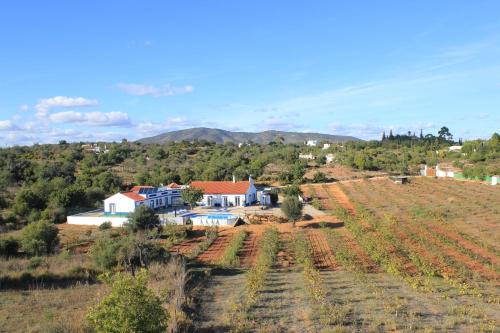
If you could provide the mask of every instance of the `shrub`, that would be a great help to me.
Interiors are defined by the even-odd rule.
[[[100,268],[107,270],[111,269],[118,264],[117,256],[117,252],[120,246],[119,241],[113,239],[107,238],[98,238],[90,250],[90,254],[96,265]]]
[[[323,172],[319,171],[317,171],[313,176],[313,182],[316,183],[323,183],[327,181],[327,177]]]
[[[26,252],[34,255],[49,254],[55,251],[56,248],[59,243],[58,228],[54,224],[41,220],[43,221],[34,222],[25,227],[22,232],[21,245],[22,249]]]
[[[297,197],[293,196],[295,197],[287,196],[281,205],[281,209],[283,213],[284,213],[288,220],[292,221],[294,223],[300,219],[302,215],[302,204]]]
[[[102,230],[107,230],[112,228],[112,226],[111,222],[107,221],[99,225],[99,230],[104,231]]]
[[[113,278],[105,277],[105,282],[111,285],[111,293],[98,304],[91,308],[86,318],[88,323],[97,332],[107,333],[136,332],[163,332],[167,329],[168,316],[162,305],[160,300],[151,290],[147,288],[147,273],[142,271],[135,277],[126,276],[119,274]]]
[[[19,249],[20,245],[18,240],[12,237],[8,237],[10,238],[6,238],[0,239],[0,255],[3,256],[12,256],[16,255]]]

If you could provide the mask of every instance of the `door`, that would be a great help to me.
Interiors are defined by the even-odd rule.
[[[207,204],[210,208],[212,206],[213,202],[213,200],[211,196],[207,197]]]
[[[237,196],[235,198],[235,204],[236,206],[240,206],[240,198],[241,197]]]
[[[223,206],[226,207],[228,206],[228,198],[229,197],[225,196],[223,198]]]
[[[110,203],[109,206],[109,210],[111,214],[116,214],[116,204],[114,203]]]

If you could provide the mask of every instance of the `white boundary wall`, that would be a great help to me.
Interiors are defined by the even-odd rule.
[[[112,227],[121,227],[127,221],[127,217],[120,217],[98,216],[91,216],[74,215],[70,216],[67,216],[67,224],[84,225],[94,225],[98,226],[105,222],[111,222]]]

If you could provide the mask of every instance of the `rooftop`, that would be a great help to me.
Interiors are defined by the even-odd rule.
[[[203,189],[205,194],[246,194],[248,190],[250,185],[250,181],[238,181],[234,182],[230,181],[193,181],[191,184],[192,187]]]

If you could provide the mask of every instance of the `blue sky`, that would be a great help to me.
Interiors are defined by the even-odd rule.
[[[366,139],[379,138],[382,130],[435,132],[445,124],[456,137],[471,138],[488,137],[500,127],[500,1],[490,1],[245,1],[20,1],[4,2],[0,8],[0,137],[2,145],[71,141],[135,139],[177,129],[202,126],[245,131],[276,130],[309,131],[351,135]]]

